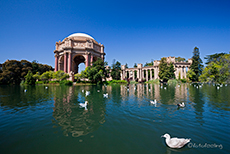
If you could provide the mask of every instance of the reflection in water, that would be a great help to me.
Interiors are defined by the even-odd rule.
[[[21,112],[28,109],[32,109],[32,110],[37,106],[42,106],[42,104],[47,104],[47,101],[50,101],[52,98],[52,93],[51,91],[47,91],[44,86],[19,86],[12,85],[8,86],[0,86],[0,105],[4,108],[2,109],[10,110],[12,113],[17,112]],[[27,92],[24,92],[25,89],[27,89]]]
[[[54,94],[54,100],[53,117],[57,120],[52,122],[62,127],[63,133],[67,137],[69,133],[74,137],[78,137],[84,135],[85,135],[98,129],[105,121],[105,103],[102,98],[103,97],[95,97],[95,93],[98,91],[96,87],[90,90],[89,87],[63,87],[61,88],[57,88]],[[87,105],[88,110],[79,107],[79,103],[85,102],[86,100],[89,102],[88,107]],[[88,90],[90,91],[90,95],[86,96],[84,92],[82,92],[82,88],[84,91]],[[101,100],[99,101],[96,100]]]
[[[133,84],[129,85],[93,86],[63,86],[49,85],[48,89],[43,86],[30,86],[26,87],[16,86],[0,86],[0,141],[1,153],[34,153],[34,148],[39,153],[76,153],[179,153],[229,153],[229,130],[230,92],[230,86],[225,86],[221,87],[217,90],[216,85],[205,84],[197,86],[197,84],[166,85],[150,84]],[[185,147],[181,149],[171,149],[167,147],[160,136],[166,132],[179,137],[188,137],[192,139],[192,142],[202,145],[206,143],[223,145],[223,149],[199,148],[201,149]],[[79,107],[79,103],[89,102],[87,110]],[[177,103],[185,102],[185,108],[177,108]],[[154,100],[155,98],[158,102],[156,106],[150,104],[150,100]],[[88,96],[85,95],[86,91],[91,91]],[[108,97],[102,96],[108,92]],[[28,90],[24,94],[24,89]]]

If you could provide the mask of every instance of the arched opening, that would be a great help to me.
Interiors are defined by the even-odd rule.
[[[80,55],[78,55],[74,57],[73,62],[73,70],[74,74],[79,73],[80,73],[83,68],[85,68],[85,59],[84,56]],[[79,69],[79,64],[81,64],[80,67]],[[83,65],[80,63],[84,63]]]
[[[97,57],[93,57],[93,62],[97,61]]]
[[[64,71],[64,56],[61,56],[59,59],[59,67],[58,65],[59,69],[60,70]]]
[[[83,72],[85,69],[85,64],[84,63],[80,63],[78,66],[78,71],[80,74],[82,70]]]

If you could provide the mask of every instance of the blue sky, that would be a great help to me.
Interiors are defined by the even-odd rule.
[[[106,56],[105,60],[111,65],[114,58],[123,64],[127,63],[129,67],[133,67],[134,63],[140,63],[144,64],[153,60],[160,60],[161,57],[168,56],[180,56],[187,59],[192,57],[193,48],[197,46],[200,50],[202,60],[207,55],[222,52],[230,52],[230,0],[218,0],[214,1],[210,0],[205,1],[199,0],[182,0],[132,1],[118,0],[114,1],[102,0],[73,1],[31,0],[24,1],[20,0],[8,0],[0,2],[0,48],[0,64],[9,59],[15,59],[17,60],[26,59],[30,61],[36,60],[41,63],[48,64],[54,67],[54,56],[55,42],[63,39],[73,33],[78,32],[82,32],[90,35],[95,38],[97,42],[104,44]]]

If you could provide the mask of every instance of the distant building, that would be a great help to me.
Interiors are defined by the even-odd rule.
[[[137,74],[137,77],[138,81],[145,79],[146,81],[154,79],[159,79],[159,75],[158,77],[159,72],[159,68],[160,60],[155,60],[153,66],[145,66],[144,68],[142,64],[137,64],[137,68],[126,68],[125,65],[121,65],[121,80],[123,80],[127,78],[127,75],[129,75],[129,78],[133,79],[131,80],[136,80],[134,73],[136,70]],[[181,80],[182,79],[187,77],[187,71],[188,71],[190,66],[192,63],[192,59],[188,59],[188,62],[176,62],[175,57],[173,57],[169,56],[171,57],[166,57],[167,64],[168,63],[173,63],[175,70],[175,75],[176,79],[178,79],[180,75]],[[150,75],[148,75],[148,72],[150,72]],[[147,77],[150,76],[150,78]],[[153,74],[154,71],[154,76]]]

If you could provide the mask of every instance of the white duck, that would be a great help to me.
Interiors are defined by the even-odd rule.
[[[155,98],[153,102],[151,99],[150,103],[153,104],[157,104],[157,102]]]
[[[179,107],[185,107],[185,103],[183,102],[176,105]]]
[[[164,137],[167,145],[171,148],[181,148],[185,145],[190,142],[191,139],[179,138],[174,137],[176,138],[170,138],[170,135],[169,134],[165,134],[162,136],[160,137]]]
[[[87,107],[88,101],[85,101],[85,103],[79,103],[79,106],[86,109],[84,110],[87,110]]]

